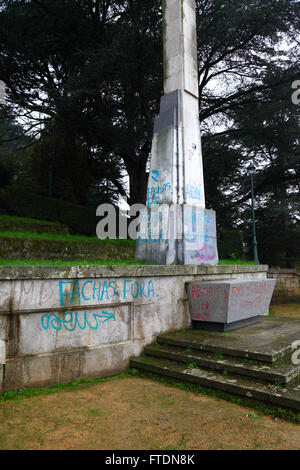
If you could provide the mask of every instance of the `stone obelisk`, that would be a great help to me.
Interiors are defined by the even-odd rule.
[[[216,265],[218,261],[215,212],[206,210],[205,203],[199,113],[199,97],[195,0],[163,0],[164,44],[164,94],[161,100],[160,113],[155,119],[151,156],[151,164],[147,192],[147,211],[140,217],[142,234],[138,240],[136,258],[153,264]]]
[[[0,80],[0,104],[3,104],[4,106],[6,99],[6,86],[4,82]]]

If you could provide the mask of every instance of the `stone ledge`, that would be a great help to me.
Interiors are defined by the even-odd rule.
[[[269,271],[270,274],[279,275],[284,275],[288,274],[291,275],[295,275],[300,276],[300,271],[296,270],[297,269],[293,269],[281,268],[283,269],[270,268]]]
[[[228,392],[273,404],[278,406],[282,406],[299,411],[300,409],[300,402],[299,383],[297,380],[294,386],[279,389],[274,385],[270,384],[248,377],[249,378],[233,374],[225,376],[220,372],[207,370],[203,368],[188,368],[186,364],[181,364],[177,362],[143,356],[131,360],[130,365],[134,368],[174,379]]]
[[[173,276],[218,275],[222,274],[229,275],[242,274],[265,273],[269,270],[267,265],[237,265],[203,266],[158,266],[160,265],[150,266],[136,265],[130,266],[126,265],[114,266],[96,266],[91,265],[87,266],[0,266],[0,280],[6,280],[63,279],[92,278],[123,277],[154,277]]]
[[[135,257],[135,245],[120,242],[119,244],[108,242],[102,243],[99,241],[85,241],[57,240],[33,238],[22,238],[11,236],[1,236],[0,251],[0,257],[6,259],[32,259],[41,260],[45,259],[52,260],[63,260],[71,263],[74,260],[86,260],[92,264],[94,259],[105,261],[108,259],[126,260]]]

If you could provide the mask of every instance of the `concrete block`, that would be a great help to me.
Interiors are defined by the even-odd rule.
[[[183,61],[182,57],[180,54],[176,56],[168,59],[167,58],[165,65],[165,78],[169,78],[179,73],[182,73]]]
[[[165,94],[161,100],[160,113],[155,120],[147,194],[147,210],[141,215],[140,224],[143,228],[143,234],[139,237],[136,254],[136,259],[156,264],[216,265],[218,261],[215,213],[206,211],[205,202],[201,141],[199,117],[197,47],[195,0],[163,0],[164,34],[164,88]],[[155,207],[165,205],[178,205],[181,213],[177,217],[184,223],[178,237],[178,229],[174,234],[171,217],[165,217],[163,235],[161,236],[161,221],[154,213]],[[185,214],[193,208],[201,210],[194,220],[186,221]],[[155,218],[158,224],[149,230],[149,225]]]
[[[177,2],[173,0],[163,0],[163,7],[165,20],[168,24],[173,21],[177,19],[179,22],[181,18],[181,12],[178,8],[177,6],[178,6]]]
[[[6,342],[4,340],[0,340],[0,365],[6,364]]]
[[[178,32],[178,26],[176,22],[173,22],[169,27],[173,29],[171,31],[167,31],[165,42],[166,40],[166,52],[165,57],[167,60],[173,58],[182,53],[183,46],[182,45],[182,37]]]
[[[145,212],[144,217],[157,223],[157,227],[151,227],[150,230],[148,224],[145,225],[145,234],[138,241],[136,259],[146,260],[151,264],[161,264],[206,265],[210,265],[214,266],[218,264],[218,255],[216,233],[216,218],[214,212],[196,206],[186,205],[175,205],[176,213],[169,211],[165,214],[164,226],[166,230],[161,229],[163,226],[157,212],[157,207],[149,208],[148,215]],[[181,222],[183,219],[183,227]]]
[[[216,219],[214,211],[210,211],[202,208],[185,205],[184,208],[185,212],[184,217],[185,224],[184,239],[184,264],[189,265],[199,264],[216,265],[218,264],[218,255],[216,235]]]
[[[245,276],[254,278],[258,280],[266,278],[267,266],[172,266],[67,266],[61,267],[47,266],[0,267],[0,292],[9,292],[11,301],[2,305],[5,309],[0,312],[0,391],[16,390],[20,388],[42,386],[84,378],[111,375],[127,367],[130,357],[140,354],[144,345],[152,343],[156,335],[169,331],[179,330],[189,327],[191,322],[185,290],[186,283],[199,282],[207,280],[213,281],[236,278],[240,282]],[[2,363],[6,363],[4,376]],[[6,290],[9,278],[10,289]]]
[[[196,18],[195,5],[193,5],[193,2],[189,4],[188,2],[184,2],[183,7],[183,21],[186,26],[187,24],[187,28],[189,29],[193,28],[196,23]]]
[[[226,325],[234,327],[239,327],[249,323],[253,320],[258,321],[259,317],[268,313],[269,308],[275,285],[275,281],[270,279],[262,282],[249,280],[241,281],[234,281],[214,283],[209,282],[201,283],[192,283],[187,285],[187,289],[189,305],[192,321],[203,323],[203,327],[220,328],[223,330]]]

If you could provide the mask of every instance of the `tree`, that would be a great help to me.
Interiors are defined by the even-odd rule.
[[[108,46],[110,33],[105,31],[106,26],[116,15],[118,2],[106,1],[87,1],[54,0],[50,2],[43,0],[26,2],[5,1],[0,16],[1,75],[8,87],[8,105],[17,115],[29,119],[28,130],[38,135],[40,131],[41,118],[47,129],[52,128],[54,135],[52,139],[54,147],[49,153],[48,160],[55,154],[71,186],[71,191],[77,203],[86,204],[95,159],[95,146],[99,144],[94,135],[102,135],[101,143],[104,148],[107,129],[112,123],[105,115],[105,101],[109,99],[104,84],[109,75],[109,64],[112,60]],[[55,142],[59,142],[59,155]]]
[[[90,181],[82,182],[83,166],[87,164],[86,172],[95,167],[95,160],[108,160],[108,155],[123,162],[123,170],[127,169],[131,182],[131,202],[145,196],[146,178],[145,169],[150,147],[154,114],[159,96],[161,83],[156,77],[162,73],[154,60],[161,49],[161,38],[158,34],[157,16],[158,2],[120,1],[87,1],[54,0],[50,2],[33,0],[29,2],[7,1],[0,16],[1,76],[9,87],[8,98],[11,104],[18,106],[17,113],[24,109],[24,115],[32,117],[33,112],[43,113],[50,120],[55,121],[55,128],[60,130],[60,142],[65,144],[62,154],[67,175],[71,179],[74,193],[78,202],[84,203]],[[112,176],[111,182],[120,194],[126,195],[126,191],[115,177],[115,172],[111,172]],[[39,128],[39,121],[36,116],[31,126]],[[78,142],[87,150],[86,154],[78,148]],[[151,87],[151,75],[154,83]],[[140,183],[142,189],[136,189]]]
[[[26,147],[32,143],[32,139],[24,134],[22,126],[14,121],[13,117],[6,112],[4,106],[0,107],[0,183],[0,187],[3,187],[11,183],[17,176],[21,170]]]
[[[217,220],[224,229],[237,228],[242,230],[250,252],[252,245],[250,177],[246,173],[247,166],[252,159],[257,169],[255,179],[257,234],[260,260],[268,264],[294,267],[296,259],[300,259],[299,233],[300,223],[300,200],[299,196],[300,172],[299,143],[299,109],[291,102],[291,86],[283,86],[266,91],[263,103],[258,101],[246,106],[241,105],[232,115],[234,122],[231,129],[216,136],[206,136],[204,147],[206,165],[212,160],[214,172],[206,172],[207,197],[217,211]],[[277,73],[271,66],[270,74]],[[208,143],[210,147],[210,156],[207,149]]]
[[[7,83],[10,108],[18,114],[22,113],[29,118],[33,132],[39,124],[38,112],[47,118],[47,128],[52,130],[47,141],[47,167],[51,153],[50,147],[55,147],[56,174],[56,189],[60,186],[61,177],[69,180],[69,194],[61,197],[74,198],[79,203],[87,203],[93,188],[109,186],[116,195],[127,195],[122,179],[124,172],[128,173],[130,181],[130,204],[145,201],[147,179],[146,164],[151,144],[154,116],[158,111],[163,82],[161,0],[74,0],[6,0],[0,12],[0,78]],[[296,0],[216,0],[196,0],[198,20],[197,25],[199,70],[200,116],[203,136],[206,190],[208,205],[218,210],[220,228],[237,228],[242,226],[249,207],[249,189],[243,182],[246,164],[260,146],[262,150],[259,158],[267,158],[266,163],[259,172],[256,183],[257,193],[262,188],[259,204],[263,208],[266,200],[273,197],[271,190],[268,194],[265,189],[277,183],[277,176],[281,174],[284,148],[280,149],[280,138],[290,140],[289,128],[280,112],[280,100],[276,109],[276,126],[264,112],[266,108],[271,115],[283,89],[289,89],[293,80],[298,78],[299,49],[298,45],[300,2]],[[291,158],[284,156],[285,179],[291,180],[291,173],[298,175],[295,159],[286,169],[286,161]],[[287,182],[278,197],[288,201],[286,207],[290,207],[291,191]],[[271,133],[267,136],[264,129],[266,122],[270,122],[270,128],[281,137],[274,143]],[[294,215],[295,205],[290,210]]]
[[[196,0],[198,16],[197,26],[198,40],[199,81],[200,99],[200,117],[202,122],[211,117],[225,119],[231,119],[232,112],[241,106],[250,105],[254,102],[263,102],[268,91],[291,81],[291,77],[298,78],[299,49],[297,49],[297,42],[300,18],[300,2],[296,0],[267,0],[262,3],[260,0]],[[270,77],[270,65],[277,69],[277,73]]]

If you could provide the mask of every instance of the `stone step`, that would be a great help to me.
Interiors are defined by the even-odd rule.
[[[287,407],[296,410],[300,410],[300,382],[298,380],[284,388],[278,387],[271,384],[261,382],[252,378],[248,378],[230,374],[225,375],[220,372],[214,372],[206,370],[202,368],[189,368],[184,364],[174,361],[146,356],[130,360],[130,366],[136,369],[176,379],[227,392],[273,404],[278,406]]]
[[[222,333],[200,330],[196,330],[176,331],[161,335],[157,337],[157,343],[164,344],[197,350],[223,354],[232,357],[237,357],[244,358],[271,364],[291,354],[293,342],[299,339],[300,331],[300,320],[278,319],[265,317],[260,323],[242,328],[226,333]]]
[[[226,346],[212,340],[208,342],[202,341],[199,339],[190,339],[186,337],[180,338],[179,335],[176,337],[169,335],[165,335],[157,337],[157,342],[161,344],[176,346],[184,348],[190,348],[194,350],[199,350],[203,351],[220,353],[232,357],[237,357],[242,358],[251,359],[262,362],[271,364],[277,360],[278,358],[275,359],[272,353],[266,352],[250,351],[247,349],[240,349],[233,345],[229,346],[229,344]]]
[[[248,360],[225,356],[220,353],[212,353],[187,349],[179,347],[157,344],[146,347],[144,353],[148,355],[186,363],[187,364],[195,364],[201,367],[218,371],[226,371],[231,373],[254,378],[272,383],[280,383],[285,384],[290,382],[299,376],[300,372],[300,366],[294,366],[289,362],[270,365]]]

